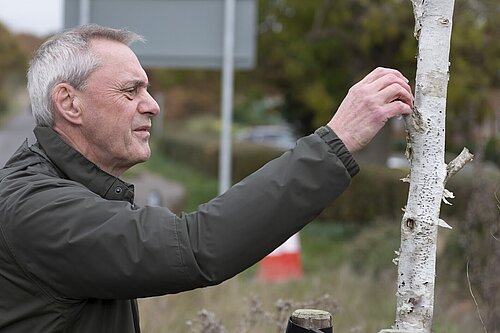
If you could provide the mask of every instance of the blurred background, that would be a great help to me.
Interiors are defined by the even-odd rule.
[[[281,332],[281,321],[291,307],[318,301],[334,313],[336,332],[374,332],[391,326],[395,315],[396,268],[391,262],[399,245],[399,225],[409,188],[400,181],[409,171],[404,155],[405,144],[404,126],[400,120],[393,120],[362,153],[356,155],[362,170],[344,195],[301,232],[301,254],[304,278],[276,284],[265,283],[255,278],[258,266],[219,286],[141,301],[142,325],[145,332],[205,332],[210,324],[221,332]],[[233,183],[238,181],[294,145],[296,138],[309,134],[329,120],[352,85],[377,66],[397,68],[414,82],[417,43],[413,35],[414,19],[410,0],[258,0],[256,65],[253,69],[235,72],[233,130]],[[500,4],[497,0],[456,0],[450,59],[451,64],[447,103],[447,162],[466,145],[476,158],[446,186],[457,195],[452,207],[442,206],[442,216],[454,229],[440,230],[436,287],[435,332],[500,332]],[[152,160],[129,171],[126,176],[133,179],[150,173],[174,183],[184,189],[172,209],[189,212],[216,195],[220,128],[221,73],[217,70],[191,70],[146,68],[152,84],[151,93],[160,97],[162,115],[156,119]],[[31,54],[45,39],[63,28],[63,0],[0,1],[0,133],[5,132],[17,116],[29,113],[25,74]],[[14,151],[21,142],[8,149]],[[25,126],[31,131],[32,123]]]

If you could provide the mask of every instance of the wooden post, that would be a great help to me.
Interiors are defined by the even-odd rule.
[[[332,316],[329,312],[321,310],[309,309],[296,309],[293,313],[290,319],[292,323],[300,327],[299,330],[295,330],[289,325],[287,329],[286,333],[290,333],[299,332],[301,327],[303,329],[302,332],[307,330],[316,331],[333,332]]]

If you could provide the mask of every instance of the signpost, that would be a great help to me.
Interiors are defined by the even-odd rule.
[[[131,46],[144,67],[182,68],[195,69],[222,69],[221,117],[222,121],[221,146],[219,164],[219,193],[225,192],[231,185],[231,134],[234,69],[251,69],[255,66],[257,9],[256,0],[64,0],[64,27],[68,28],[82,24],[93,23],[116,28],[124,28],[140,34],[147,40],[146,44],[137,43]]]
[[[152,67],[199,69],[221,69],[223,65],[223,48],[225,28],[225,0],[64,0],[64,27],[68,28],[87,23],[93,23],[116,28],[124,28],[140,34],[146,38],[147,43],[132,45],[132,49],[138,56],[143,66]],[[255,66],[257,5],[255,0],[234,0],[234,69],[251,69]]]

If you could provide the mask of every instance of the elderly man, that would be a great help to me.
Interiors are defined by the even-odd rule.
[[[23,144],[0,172],[0,332],[140,332],[136,298],[168,294],[216,284],[230,278],[258,261],[313,219],[347,187],[359,168],[350,153],[363,148],[391,116],[411,113],[413,98],[408,82],[397,70],[378,68],[353,87],[329,123],[312,134],[299,140],[295,147],[233,187],[224,194],[199,207],[198,211],[177,216],[166,208],[135,206],[133,186],[117,178],[128,168],[150,158],[149,138],[152,118],[160,112],[158,105],[148,92],[148,77],[128,44],[141,38],[132,32],[88,25],[56,35],[42,45],[33,58],[28,74],[29,93],[37,125],[34,131],[37,141],[33,146]]]

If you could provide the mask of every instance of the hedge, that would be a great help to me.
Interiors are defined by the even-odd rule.
[[[350,187],[339,197],[335,203],[325,209],[320,216],[320,220],[352,222],[358,224],[367,223],[380,218],[400,220],[402,216],[402,208],[405,206],[408,194],[408,184],[399,181],[408,173],[402,170],[391,169],[378,165],[363,165],[360,172],[353,180]],[[218,140],[174,131],[170,131],[160,139],[160,149],[166,156],[186,163],[198,169],[209,176],[217,177],[218,173],[219,144]],[[281,155],[282,151],[266,146],[247,143],[234,143],[233,148],[233,181],[237,182],[261,167],[268,161]],[[456,198],[452,200],[453,206],[442,205],[441,214],[445,219],[464,216],[471,191],[472,178],[458,175],[449,181],[447,188],[455,193]]]
[[[219,140],[213,138],[196,135],[188,134],[184,132],[170,130],[161,137],[160,144],[160,149],[162,153],[169,157],[189,164],[208,176],[214,177],[218,177],[219,147]],[[272,147],[244,142],[233,143],[232,160],[232,174],[233,182],[238,182],[271,160],[281,155],[282,151]]]

